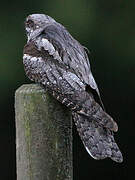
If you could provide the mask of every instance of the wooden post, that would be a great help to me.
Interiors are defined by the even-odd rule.
[[[51,96],[42,88],[38,85],[34,84],[30,84],[21,86],[15,93],[15,105],[16,127],[16,139],[17,161],[17,180],[73,180],[73,176],[72,173],[73,169],[72,164],[72,123],[71,112],[57,101]]]

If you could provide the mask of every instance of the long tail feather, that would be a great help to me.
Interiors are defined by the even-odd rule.
[[[74,120],[78,131],[81,139],[88,153],[95,159],[100,160],[98,159],[103,159],[108,157],[117,162],[122,162],[123,160],[122,154],[121,153],[114,139],[112,131],[99,125],[98,123],[85,117],[85,116],[78,115],[77,113],[73,113],[73,118]]]

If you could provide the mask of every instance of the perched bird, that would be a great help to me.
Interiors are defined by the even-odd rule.
[[[98,160],[103,159],[108,157],[117,162],[122,162],[123,160],[122,155],[114,139],[113,132],[117,132],[118,128],[116,123],[105,111],[101,100],[100,95],[98,88],[91,71],[90,64],[87,54],[84,47],[76,40],[69,33],[64,26],[54,20],[54,19],[47,15],[41,14],[32,14],[27,17],[25,22],[25,26],[27,37],[27,43],[24,47],[23,62],[26,74],[29,78],[31,80],[41,84],[47,91],[59,101],[66,106],[72,111],[73,118],[77,128],[78,132],[83,143],[87,151],[93,158]]]

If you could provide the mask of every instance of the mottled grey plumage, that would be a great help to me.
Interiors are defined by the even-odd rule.
[[[24,52],[23,61],[25,69],[27,75],[31,80],[41,84],[59,101],[65,105],[72,110],[73,118],[77,127],[79,134],[86,149],[91,156],[96,159],[103,159],[109,157],[113,160],[117,162],[122,162],[123,158],[121,153],[114,139],[113,135],[113,131],[117,131],[118,129],[116,122],[105,112],[100,96],[98,88],[91,72],[89,61],[88,57],[83,46],[71,36],[64,26],[58,23],[52,18],[46,15],[42,14],[35,14],[29,15],[26,19],[25,26],[27,34],[28,39],[27,43],[24,48]]]

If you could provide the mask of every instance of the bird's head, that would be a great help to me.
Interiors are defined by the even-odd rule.
[[[47,15],[41,14],[31,14],[33,15],[29,15],[26,19],[25,24],[25,28],[28,40],[28,41],[38,36],[44,29],[46,27],[50,24],[55,23],[53,22],[57,22],[54,19]]]

